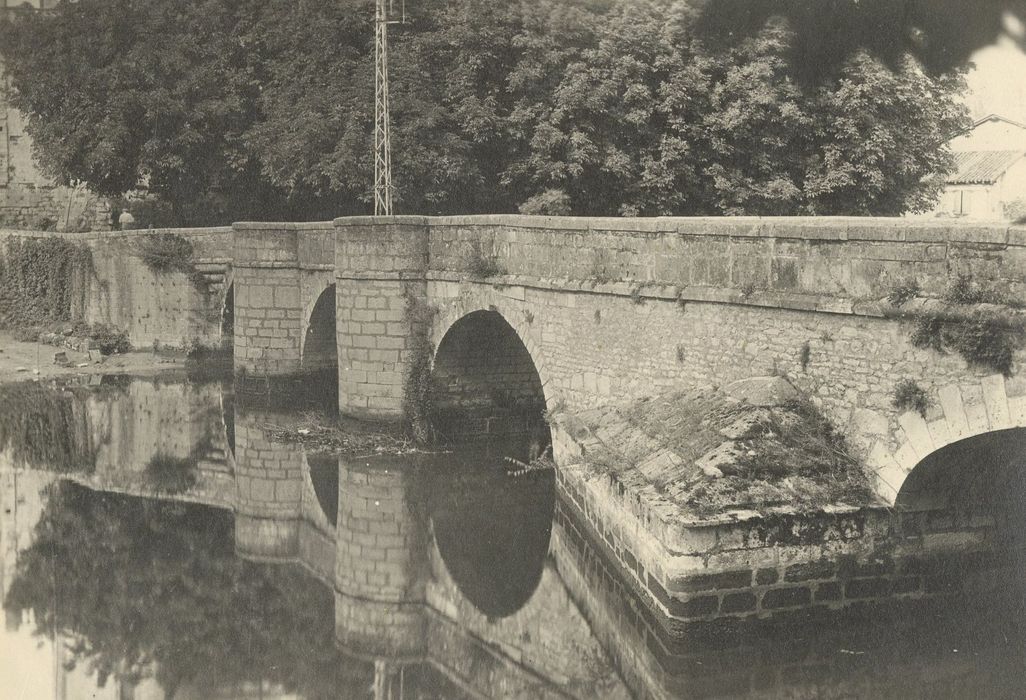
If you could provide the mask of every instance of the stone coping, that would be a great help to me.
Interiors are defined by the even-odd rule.
[[[303,222],[261,222],[243,221],[233,223],[228,230],[282,231],[333,230],[334,226],[332,221]]]
[[[220,227],[189,227],[79,233],[9,229],[0,230],[0,237],[20,236],[33,237],[68,237],[84,239],[111,238],[162,233],[209,235],[229,233],[233,230],[322,231],[337,227],[396,226],[497,226],[548,230],[668,234],[695,236],[786,238],[814,240],[990,244],[1002,246],[1026,246],[1026,226],[1006,223],[908,219],[897,217],[642,217],[635,218],[535,216],[508,214],[455,216],[422,216],[410,215],[386,217],[360,216],[313,222],[263,222],[243,221]]]
[[[175,234],[191,236],[226,235],[233,232],[233,226],[222,226],[220,227],[194,227],[115,230],[117,231],[99,231],[79,233],[67,232],[9,229],[0,229],[0,238],[65,238],[80,241],[98,241],[161,234]]]
[[[632,218],[608,217],[565,217],[504,214],[458,216],[419,216],[411,215],[384,217],[363,216],[334,219],[335,227],[360,226],[500,226],[551,230],[675,234],[694,236],[721,236],[808,239],[812,240],[967,243],[1026,246],[1026,225],[1014,225],[1003,222],[977,222],[946,220],[923,220],[892,217],[644,217]]]

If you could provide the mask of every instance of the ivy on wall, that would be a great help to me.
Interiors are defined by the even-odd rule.
[[[40,238],[11,238],[6,242],[0,255],[0,327],[11,328],[42,325],[73,320],[73,298],[77,281],[81,283],[92,274],[92,254],[87,246],[56,237]]]

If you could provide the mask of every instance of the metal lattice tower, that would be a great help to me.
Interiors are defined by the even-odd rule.
[[[401,17],[397,19],[394,7],[394,0],[376,0],[375,21],[375,118],[374,141],[374,215],[392,215],[393,188],[391,174],[391,159],[389,97],[388,43],[387,28],[389,24],[405,23],[405,0],[402,1]]]

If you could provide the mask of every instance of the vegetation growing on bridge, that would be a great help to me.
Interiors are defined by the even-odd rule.
[[[832,504],[862,505],[876,502],[870,476],[863,464],[852,455],[845,439],[811,402],[803,398],[790,399],[777,406],[756,406],[711,389],[680,391],[615,408],[599,409],[577,417],[558,415],[553,418],[586,444],[580,462],[590,470],[632,483],[643,482],[655,488],[659,495],[699,519],[738,509],[759,510],[782,506],[811,511]]]
[[[930,402],[926,391],[913,380],[909,379],[905,379],[898,383],[894,390],[892,398],[892,405],[899,410],[911,410],[916,412],[925,418]]]
[[[526,211],[541,214],[895,214],[931,205],[951,160],[942,142],[968,122],[957,96],[964,83],[948,61],[930,63],[928,71],[905,51],[925,53],[891,32],[917,13],[893,3],[762,3],[678,2],[671,0],[531,0],[509,3],[480,0],[424,0],[408,4],[412,21],[391,37],[392,141],[398,207],[409,214]],[[321,3],[231,3],[155,0],[121,3],[81,0],[45,12],[17,12],[0,26],[0,53],[44,166],[61,181],[79,178],[100,193],[118,195],[143,183],[170,204],[168,224],[210,224],[242,219],[311,219],[366,212],[372,179],[373,6],[361,0]],[[936,46],[962,42],[965,22]],[[974,8],[967,20],[992,15]]]
[[[946,291],[942,300],[945,308],[930,308],[909,313],[915,322],[909,338],[915,347],[932,349],[939,352],[955,351],[970,365],[996,371],[1008,376],[1012,371],[1015,353],[1026,344],[1026,325],[1022,316],[1012,317],[1007,311],[1017,306],[995,290],[978,285],[967,275],[959,275]]]

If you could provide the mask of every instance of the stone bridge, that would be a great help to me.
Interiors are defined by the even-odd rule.
[[[1014,307],[947,306],[938,301],[961,276],[998,293],[1009,306],[1026,304],[1026,228],[867,218],[808,218],[610,219],[504,216],[345,218],[329,224],[235,224],[234,231],[236,369],[263,377],[323,368],[338,361],[339,410],[355,416],[393,419],[403,412],[403,385],[420,356],[427,356],[443,393],[441,404],[479,407],[528,401],[574,410],[645,397],[674,387],[722,384],[754,376],[782,375],[811,397],[853,441],[878,476],[878,493],[892,503],[913,466],[951,442],[993,431],[1026,426],[1026,381],[1021,372],[1023,350],[1020,342],[1005,374],[970,363],[954,352],[918,347],[911,338],[922,315],[994,312],[1000,324],[1021,328],[1025,316]],[[928,398],[925,414],[894,406],[895,389],[904,382],[914,382]],[[915,281],[912,297],[899,308],[886,300],[897,288]]]
[[[316,223],[237,223],[230,228],[124,232],[76,237],[93,249],[94,271],[75,296],[81,316],[127,328],[135,345],[215,342],[226,333],[233,335],[237,373],[259,379],[312,373],[330,388],[336,366],[339,409],[349,415],[394,419],[403,413],[404,384],[415,366],[430,365],[442,393],[439,404],[459,407],[534,404],[575,410],[646,397],[677,387],[719,385],[750,377],[782,375],[811,397],[854,443],[877,475],[880,496],[893,503],[912,467],[944,446],[972,436],[1026,425],[1026,384],[1021,341],[1004,373],[969,363],[956,352],[917,347],[911,340],[924,315],[991,313],[994,324],[1022,329],[1024,312],[1008,306],[1026,304],[1026,227],[872,218],[590,218],[499,216],[348,218]],[[176,233],[192,241],[202,285],[182,272],[154,273],[139,262],[138,241],[155,233]],[[976,286],[997,291],[1005,303],[1001,308],[942,304],[939,300],[959,277],[968,275]],[[923,391],[928,404],[924,414],[894,407],[895,388],[909,381]],[[886,297],[914,280],[919,290],[900,308],[887,303]],[[59,235],[3,232],[0,242],[16,235]]]

